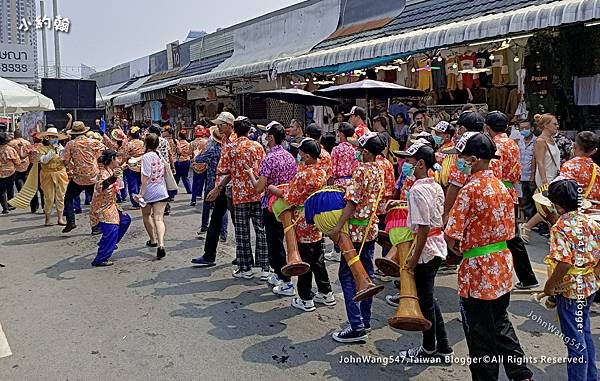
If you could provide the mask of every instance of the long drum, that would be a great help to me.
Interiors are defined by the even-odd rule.
[[[398,276],[400,269],[398,257],[400,252],[409,251],[413,237],[412,233],[407,225],[408,211],[408,205],[403,203],[393,208],[387,213],[385,222],[386,224],[385,232],[388,236],[391,244],[391,248],[385,257],[375,259],[375,264],[379,270],[388,276]]]
[[[287,257],[287,264],[281,270],[283,274],[290,277],[303,275],[310,270],[310,265],[302,260],[299,252],[293,220],[293,214],[291,206],[286,203],[284,199],[271,195],[268,202],[268,209],[275,214],[277,221],[281,222],[284,228],[284,236],[286,241]],[[284,184],[277,186],[284,191],[287,184]]]
[[[38,160],[36,159],[33,164],[26,180],[22,188],[18,194],[13,198],[8,201],[10,205],[16,208],[25,209],[29,207],[31,201],[36,194],[38,190],[38,185],[39,181]]]
[[[344,189],[337,187],[325,187],[311,195],[305,202],[305,217],[308,224],[314,224],[323,234],[328,235],[335,227],[339,221],[346,203],[344,199]],[[343,228],[336,243],[340,248],[345,259],[352,273],[355,283],[357,292],[353,299],[356,302],[371,298],[376,294],[383,290],[384,286],[374,284],[365,269],[355,249],[349,234],[347,223]]]
[[[388,324],[393,328],[409,331],[424,331],[431,328],[432,323],[424,317],[420,308],[414,275],[406,269],[406,261],[411,250],[401,251],[399,259],[402,266],[400,270],[400,299],[395,316],[388,318]]]

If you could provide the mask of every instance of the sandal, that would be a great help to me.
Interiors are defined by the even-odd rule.
[[[527,245],[530,241],[529,233],[531,232],[531,229],[527,228],[525,223],[521,223],[520,225],[519,223],[519,234],[524,243],[527,243]]]
[[[158,243],[152,243],[151,239],[150,241],[149,239],[146,243],[146,246],[151,247],[158,247]]]

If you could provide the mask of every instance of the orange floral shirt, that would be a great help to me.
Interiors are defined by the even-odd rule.
[[[560,171],[560,175],[575,180],[582,186],[584,194],[587,191],[591,181],[593,168],[595,165],[596,169],[596,179],[587,198],[591,200],[600,201],[600,168],[595,164],[591,158],[587,157],[576,157],[563,164]]]
[[[444,144],[439,148],[435,154],[436,160],[441,165],[444,159],[447,155],[445,152],[450,150],[454,148],[454,143],[455,142],[451,141]]]
[[[8,144],[14,148],[19,156],[19,163],[15,167],[16,172],[24,172],[28,170],[30,162],[29,155],[31,151],[32,147],[30,142],[25,139],[21,138],[12,139]],[[20,156],[22,152],[23,156]]]
[[[376,156],[376,162],[380,167],[384,174],[384,192],[381,200],[379,204],[377,214],[382,215],[386,213],[385,206],[385,201],[391,199],[393,195],[395,187],[395,177],[393,164],[387,159],[380,155]]]
[[[320,157],[317,164],[324,170],[328,177],[328,178],[333,176],[333,167],[332,158],[329,152],[328,153],[322,145],[321,146],[321,152]]]
[[[367,163],[361,163],[358,168],[354,173],[350,184],[346,187],[345,200],[356,204],[355,212],[351,218],[359,220],[369,220],[374,213],[373,219],[370,226],[359,226],[349,223],[349,229],[350,235],[353,242],[362,242],[366,234],[366,241],[372,241],[376,239],[378,232],[378,224],[379,220],[375,212],[377,211],[377,201],[379,193],[383,190],[384,184],[384,172],[380,164],[376,162],[369,162]]]
[[[218,169],[218,173],[230,174],[231,178],[233,202],[234,205],[253,202],[260,202],[262,194],[255,191],[249,176],[245,171],[246,166],[251,167],[256,177],[258,177],[258,173],[261,161],[265,155],[264,150],[260,144],[251,140],[246,136],[242,136],[233,141],[227,148],[223,150]]]
[[[303,206],[307,198],[313,193],[325,186],[327,183],[328,176],[319,163],[310,165],[302,164],[299,165],[296,174],[289,183],[284,193],[284,199],[290,206]],[[313,225],[307,224],[304,217],[304,207],[296,208],[294,212],[294,220],[298,220],[295,227],[298,242],[307,243],[318,242],[323,238],[322,233]]]
[[[445,234],[450,237],[460,242],[460,252],[512,239],[515,235],[515,219],[513,201],[508,191],[501,181],[496,178],[491,170],[477,172],[470,177],[469,181],[459,192],[455,203],[450,212]],[[458,273],[458,292],[460,296],[465,298],[470,297],[486,300],[494,300],[509,292],[512,288],[512,271],[513,265],[511,252],[507,249],[482,256],[462,260]]]
[[[109,137],[108,134],[104,134],[102,137],[102,141],[105,146],[110,149],[112,149],[116,151],[118,151],[119,146],[118,148],[117,142]]]
[[[355,129],[355,134],[356,138],[358,138],[362,136],[366,133],[370,131],[366,124],[363,123],[363,124],[358,125]]]
[[[102,182],[112,177],[113,173],[112,171],[102,166],[99,172],[95,186],[91,203],[90,216],[90,220],[91,226],[95,226],[101,222],[109,224],[119,224],[120,220],[119,213],[119,209],[116,202],[116,196],[118,192],[118,181],[112,184],[106,189],[102,190]]]
[[[494,159],[490,161],[490,168],[498,179],[512,183],[512,186],[507,187],[515,205],[518,204],[518,196],[515,187],[520,181],[521,177],[521,161],[520,151],[518,145],[514,140],[509,138],[505,133],[496,135],[493,139],[497,148],[497,153],[500,157],[500,159]]]
[[[169,159],[171,162],[173,164],[176,158],[176,153],[177,145],[173,138],[169,137],[170,138],[165,138],[167,141],[169,145]]]
[[[131,167],[130,169],[135,172],[141,172],[141,157],[145,154],[144,142],[139,139],[134,139],[129,141],[124,145],[122,162],[126,162],[132,158],[136,158],[140,159],[137,166]]]
[[[7,144],[3,144],[5,145],[0,145],[0,178],[4,178],[9,177],[15,173],[16,167],[20,160],[17,152],[14,148]]]
[[[600,224],[586,216],[575,211],[562,215],[551,229],[550,244],[550,253],[545,259],[546,263],[555,265],[562,261],[580,269],[593,269],[600,260]],[[587,298],[598,290],[597,280],[593,271],[587,274],[576,275],[568,274],[563,278],[563,282],[569,285],[567,290],[562,293],[566,298],[577,299],[579,294]],[[581,286],[578,291],[578,282]]]
[[[177,145],[178,161],[182,162],[191,160],[192,153],[193,153],[191,148],[190,143],[183,139],[179,139],[181,140],[178,140]]]
[[[82,135],[68,142],[65,147],[63,160],[67,163],[67,170],[70,175],[72,181],[79,185],[90,185],[95,184],[98,174],[98,166],[97,159],[105,148],[104,144],[94,139],[88,138]]]

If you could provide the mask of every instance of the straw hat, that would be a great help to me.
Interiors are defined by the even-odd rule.
[[[85,126],[84,122],[80,121],[74,121],[71,130],[70,129],[67,133],[70,135],[79,135],[84,134],[88,132],[90,128]]]
[[[111,131],[111,138],[116,141],[122,141],[125,139],[125,135],[123,131],[119,129],[115,129]]]
[[[47,138],[50,137],[55,137],[59,139],[60,140],[66,139],[68,135],[61,133],[59,133],[57,129],[55,127],[51,127],[46,130],[47,131],[40,132],[36,134],[36,138],[41,139]]]

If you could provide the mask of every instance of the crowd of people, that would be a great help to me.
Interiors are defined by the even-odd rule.
[[[600,227],[592,212],[600,203],[597,154],[600,147],[600,137],[590,131],[579,132],[571,149],[562,141],[556,116],[536,114],[533,125],[528,121],[511,122],[503,112],[494,111],[484,114],[467,104],[456,119],[429,125],[426,113],[417,110],[408,115],[377,115],[370,124],[365,110],[357,106],[337,117],[335,139],[323,135],[320,126],[293,119],[287,126],[275,121],[263,126],[248,119],[223,110],[215,120],[204,120],[194,128],[192,142],[185,130],[177,131],[168,125],[117,127],[96,134],[81,122],[71,120],[62,132],[52,125],[32,136],[33,144],[15,131],[13,136],[0,133],[0,199],[3,214],[13,209],[8,202],[21,189],[33,167],[39,165],[39,186],[46,225],[51,225],[53,205],[64,234],[77,228],[76,217],[82,191],[88,195],[91,234],[102,234],[93,266],[108,266],[120,240],[124,237],[132,221],[120,206],[129,200],[132,210],[140,209],[148,236],[147,246],[157,248],[157,260],[165,257],[165,217],[182,181],[193,208],[199,199],[203,201],[198,233],[203,239],[202,255],[191,260],[197,268],[216,266],[218,243],[227,239],[228,215],[234,225],[236,254],[233,277],[252,280],[258,267],[260,280],[266,282],[275,294],[291,297],[291,306],[307,313],[315,310],[317,304],[331,306],[336,304],[325,262],[326,258],[340,261],[338,271],[348,322],[346,327],[331,334],[333,339],[343,343],[365,341],[371,329],[371,298],[355,301],[358,289],[353,270],[359,261],[371,280],[375,275],[375,244],[380,242],[385,256],[391,243],[411,242],[407,261],[399,265],[414,275],[420,310],[432,326],[424,331],[422,345],[400,352],[403,359],[412,360],[453,355],[442,316],[443,307],[435,298],[435,277],[441,269],[456,269],[463,327],[470,357],[505,355],[503,366],[510,380],[530,380],[533,376],[526,363],[507,360],[525,357],[507,313],[512,287],[528,290],[539,286],[526,250],[533,229],[550,237],[550,251],[545,260],[551,272],[542,292],[556,302],[562,333],[574,341],[566,343],[569,357],[584,357],[584,361],[567,363],[568,379],[597,380],[589,313],[600,280]],[[344,195],[327,232],[315,224],[313,195],[329,190]],[[285,237],[293,228],[300,257],[310,268],[294,281],[283,269],[287,264]],[[499,363],[475,361],[470,366],[473,380],[498,380]],[[284,227],[272,201],[281,199],[293,210],[293,225]],[[392,221],[385,215],[404,206],[407,211],[398,233],[384,234]],[[551,213],[539,213],[533,198],[536,192],[551,202]],[[324,254],[326,236],[336,244],[336,252]],[[348,235],[354,248],[339,249],[344,234]],[[387,302],[397,307],[402,294],[388,295]],[[40,206],[36,195],[29,204],[33,213]],[[521,213],[528,222],[516,224]],[[513,286],[513,266],[518,280]],[[323,204],[334,202],[323,196]]]

